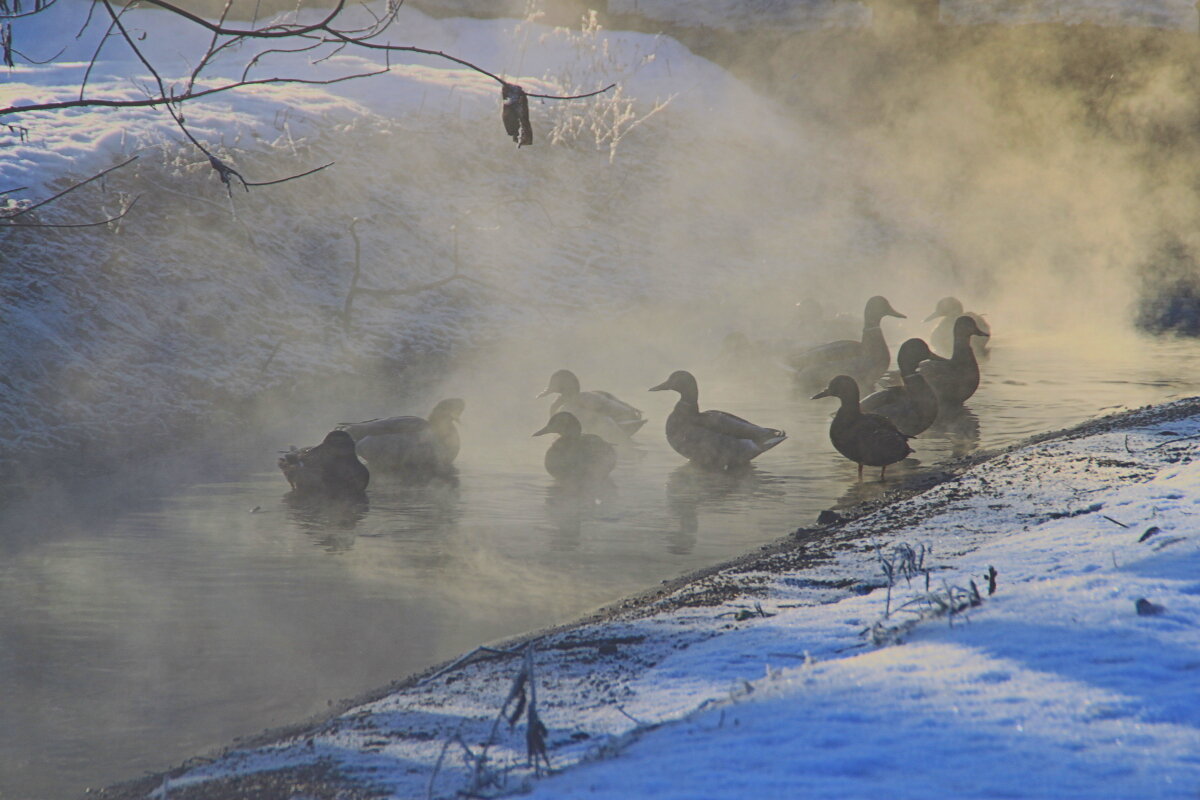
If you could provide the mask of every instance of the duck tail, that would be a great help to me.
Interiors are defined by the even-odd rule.
[[[774,447],[787,439],[787,435],[782,431],[774,430],[769,438],[759,442],[760,452],[764,452]]]

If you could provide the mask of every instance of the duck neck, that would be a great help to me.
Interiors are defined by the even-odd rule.
[[[681,396],[675,407],[675,411],[683,414],[696,415],[700,414],[697,396],[681,393]]]
[[[854,420],[862,414],[859,398],[856,396],[843,396],[840,398],[841,404],[835,416],[836,421],[841,422],[845,422]]]
[[[976,360],[974,352],[970,342],[971,338],[971,333],[963,335],[958,335],[955,337],[953,350],[951,360],[960,363],[974,363]]]
[[[874,325],[864,324],[861,341],[864,348],[874,360],[884,362],[885,366],[890,359],[890,352],[883,335],[878,319]]]

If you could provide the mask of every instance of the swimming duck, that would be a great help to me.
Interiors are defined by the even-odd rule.
[[[559,436],[546,452],[544,464],[548,473],[560,480],[599,480],[607,477],[616,465],[616,452],[614,446],[596,435],[583,433],[581,423],[571,412],[559,411],[552,416],[545,427],[535,432],[533,437],[556,432]]]
[[[939,300],[933,313],[925,318],[925,323],[941,317],[930,336],[930,340],[935,348],[944,352],[952,349],[954,324],[958,317],[965,315],[973,318],[984,336],[990,336],[991,328],[982,315],[972,312],[966,312],[961,301],[950,295]],[[987,344],[982,340],[972,340],[972,346],[978,358],[987,355]]]
[[[363,495],[369,481],[369,470],[357,458],[354,439],[343,430],[334,430],[328,434],[319,445],[299,449],[293,448],[278,458],[278,465],[294,491],[302,494],[353,497]]]
[[[666,422],[666,436],[669,443],[677,452],[692,461],[710,468],[725,469],[746,464],[762,453],[776,446],[787,438],[784,431],[761,427],[724,411],[711,410],[700,412],[698,404],[698,386],[693,374],[680,370],[672,373],[669,379],[648,391],[674,390],[680,394],[680,398]]]
[[[901,432],[892,421],[878,414],[862,412],[859,402],[859,388],[852,376],[838,375],[833,378],[826,389],[814,395],[812,399],[837,396],[842,402],[830,426],[830,439],[837,451],[858,465],[858,476],[861,481],[864,464],[881,467],[881,481],[885,478],[886,466],[903,460],[912,450],[908,444],[909,435]]]
[[[920,363],[919,370],[937,394],[939,405],[943,409],[960,404],[973,395],[979,384],[980,376],[978,364],[970,342],[972,336],[988,336],[970,315],[962,315],[955,320],[953,353],[949,359],[935,355]]]
[[[848,374],[869,387],[883,374],[890,362],[890,352],[881,330],[881,319],[886,316],[901,318],[907,317],[894,310],[886,298],[874,295],[867,302],[864,309],[861,341],[840,340],[805,350],[792,358],[791,365],[795,372],[796,378],[802,385],[813,386],[826,384],[834,375]]]
[[[918,371],[919,363],[934,356],[925,341],[918,338],[911,338],[900,346],[897,356],[902,385],[889,387],[870,394],[861,401],[860,406],[863,411],[878,414],[891,420],[901,432],[909,436],[915,436],[929,428],[937,417],[939,406],[936,394],[923,376]]]
[[[437,403],[426,420],[416,416],[400,416],[355,423],[342,423],[338,428],[347,432],[357,443],[358,452],[372,468],[388,471],[427,472],[441,473],[450,468],[460,449],[460,437],[455,424],[465,409],[464,400],[457,398],[446,398]]]
[[[538,395],[538,399],[558,392],[559,398],[555,400],[550,409],[551,416],[559,411],[568,411],[577,418],[585,430],[613,443],[619,444],[625,442],[646,423],[640,410],[622,401],[608,392],[597,390],[582,392],[578,377],[571,370],[560,369],[551,376],[547,388]]]

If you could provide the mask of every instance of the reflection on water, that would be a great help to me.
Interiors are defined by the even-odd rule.
[[[938,418],[924,435],[925,438],[944,441],[947,453],[952,457],[964,456],[977,449],[980,439],[980,423],[977,415],[967,403],[960,407],[940,411]]]
[[[170,764],[243,735],[322,711],[326,701],[362,692],[493,639],[565,620],[673,576],[732,557],[814,521],[821,509],[877,498],[903,475],[915,475],[979,447],[994,448],[1119,407],[1131,407],[1196,393],[1200,354],[1194,343],[1150,342],[1133,353],[1061,354],[1039,343],[999,339],[984,367],[983,385],[968,406],[914,440],[915,455],[889,469],[886,483],[872,469],[859,484],[854,465],[836,453],[826,438],[832,411],[757,371],[746,381],[697,366],[704,407],[723,408],[788,429],[789,440],[741,471],[714,474],[686,464],[667,446],[661,428],[670,404],[644,402],[650,423],[622,453],[610,480],[595,486],[558,485],[541,466],[545,444],[527,436],[544,418],[545,408],[532,402],[512,420],[509,408],[466,420],[457,474],[418,483],[374,475],[365,504],[313,504],[290,497],[268,449],[205,483],[146,485],[120,476],[87,492],[48,489],[24,504],[6,509],[0,522],[0,639],[0,797],[58,797]],[[652,376],[631,376],[631,386],[651,386]]]

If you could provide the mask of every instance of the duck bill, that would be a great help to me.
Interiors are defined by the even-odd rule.
[[[669,381],[665,381],[651,388],[647,391],[661,391],[669,389]]]
[[[539,436],[552,432],[550,428],[549,423],[548,425],[539,430],[532,434],[533,438]]]
[[[549,387],[537,395],[535,399],[540,399],[545,397],[553,393],[553,392]]]
[[[944,314],[935,311],[925,318],[923,322],[928,322],[940,317],[945,316]]]
[[[826,389],[812,396],[810,399],[814,400],[828,397],[832,396],[827,388]]]
[[[907,319],[906,315],[896,311],[892,309],[887,315],[890,316],[903,319]]]

